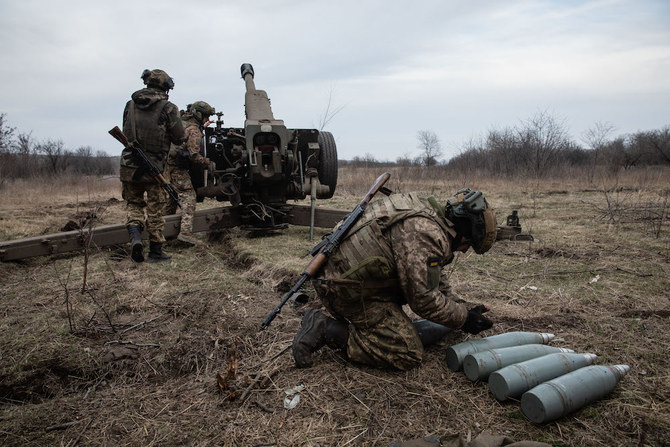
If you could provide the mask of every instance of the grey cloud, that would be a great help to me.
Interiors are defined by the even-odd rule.
[[[242,125],[244,88],[238,68],[243,61],[255,64],[258,87],[268,91],[276,114],[294,128],[316,126],[332,90],[334,104],[344,107],[330,125],[343,159],[368,152],[390,160],[415,149],[418,129],[433,129],[452,150],[472,136],[496,126],[512,125],[540,110],[549,109],[566,116],[575,136],[597,121],[612,121],[622,133],[668,125],[670,84],[667,73],[670,62],[670,8],[667,2],[621,0],[549,2],[536,0],[469,2],[439,0],[419,1],[380,0],[368,1],[225,1],[98,2],[25,0],[0,4],[0,102],[10,124],[24,131],[34,130],[35,138],[62,138],[69,147],[88,145],[119,154],[117,145],[105,131],[120,122],[123,106],[133,91],[141,87],[140,74],[144,68],[163,68],[176,79],[171,98],[180,107],[202,98],[224,112],[227,124]]]

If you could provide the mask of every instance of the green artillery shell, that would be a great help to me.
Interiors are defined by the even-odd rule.
[[[526,344],[528,345],[517,346],[495,349],[469,354],[464,358],[463,365],[463,369],[466,376],[472,381],[481,380],[486,380],[490,374],[506,366],[543,356],[549,354],[559,352],[575,352],[569,349],[555,347],[539,344]]]
[[[552,340],[555,336],[554,334],[546,333],[516,332],[511,332],[464,342],[449,347],[446,352],[446,362],[450,370],[457,371],[461,369],[463,360],[466,355],[473,353],[491,349],[523,345],[526,344],[545,344]]]
[[[488,378],[489,388],[496,399],[503,401],[509,398],[516,398],[520,396],[526,391],[542,383],[588,365],[594,364],[596,358],[596,354],[558,353],[554,353],[507,366],[490,374]]]
[[[539,424],[555,420],[590,403],[600,399],[612,391],[618,382],[631,368],[627,365],[615,365],[605,366],[593,365],[584,367],[539,385],[524,393],[521,398],[521,409],[525,416],[531,421]]]

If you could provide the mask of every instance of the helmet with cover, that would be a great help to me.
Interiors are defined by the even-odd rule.
[[[155,69],[151,70],[145,69],[142,73],[141,78],[146,86],[159,89],[166,92],[174,88],[174,80],[164,71],[159,69]]]
[[[215,108],[211,106],[206,102],[202,101],[197,101],[192,104],[189,104],[187,107],[188,112],[195,117],[197,121],[203,122],[207,119],[212,115],[216,114]]]
[[[445,216],[455,224],[458,234],[466,238],[473,248],[476,253],[482,254],[489,250],[496,239],[497,225],[495,214],[482,193],[467,188],[460,190],[447,200],[445,211]]]

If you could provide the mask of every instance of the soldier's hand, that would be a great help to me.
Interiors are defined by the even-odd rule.
[[[214,172],[216,170],[216,166],[215,162],[212,161],[208,159],[208,168],[209,172]]]
[[[472,334],[477,334],[480,332],[491,328],[493,324],[491,320],[481,315],[489,310],[489,308],[483,305],[478,305],[468,311],[467,317],[465,322],[461,329],[463,331]]]

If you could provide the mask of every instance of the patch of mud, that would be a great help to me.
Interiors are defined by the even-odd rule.
[[[64,390],[72,386],[75,382],[80,383],[84,379],[93,377],[92,371],[87,372],[68,364],[63,358],[52,358],[43,360],[39,365],[27,365],[20,371],[3,373],[0,377],[0,399],[13,403],[38,403],[62,394]]]

